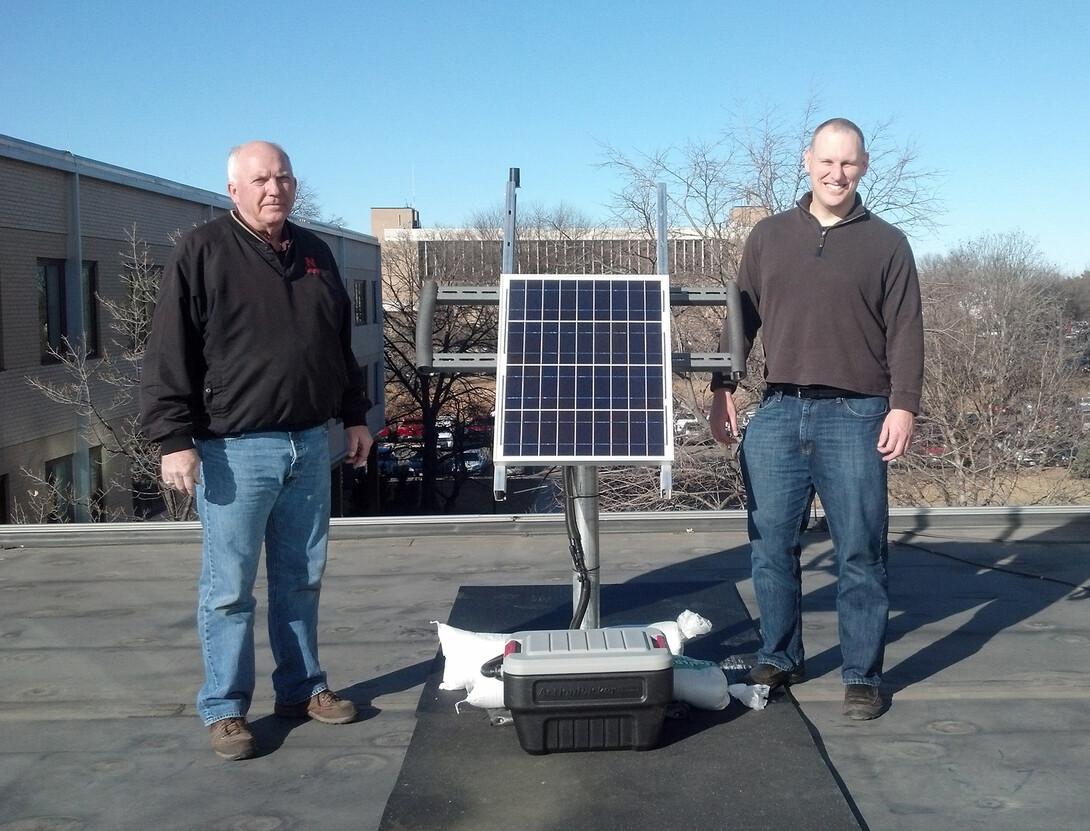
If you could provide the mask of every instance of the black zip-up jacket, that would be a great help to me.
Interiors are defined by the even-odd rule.
[[[141,376],[141,425],[148,439],[160,442],[163,455],[192,447],[194,439],[270,430],[303,430],[339,417],[347,427],[364,424],[371,402],[366,398],[362,374],[351,349],[351,304],[329,247],[313,233],[289,223],[284,228],[291,245],[281,254],[241,223],[232,212],[192,231],[177,244],[164,270]]]
[[[759,328],[763,336],[766,382],[803,386],[819,385],[890,398],[890,407],[919,413],[924,361],[920,289],[914,258],[904,233],[867,210],[857,195],[854,210],[836,225],[824,228],[809,211],[812,195],[807,193],[795,208],[758,221],[747,240],[739,268],[738,283],[741,292],[747,357]],[[719,374],[713,375],[712,388],[734,387]],[[720,350],[727,351],[728,326],[724,320]]]

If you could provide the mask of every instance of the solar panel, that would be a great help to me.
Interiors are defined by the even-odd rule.
[[[664,463],[672,460],[669,327],[669,285],[665,276],[561,275],[501,275],[496,426],[494,458],[497,463]]]

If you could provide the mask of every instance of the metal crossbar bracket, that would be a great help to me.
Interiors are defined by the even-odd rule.
[[[499,305],[500,287],[440,287],[433,281],[428,281],[422,287],[418,311],[416,339],[418,369],[429,374],[496,374],[498,364],[495,353],[434,353],[432,342],[435,307],[439,305]],[[673,372],[722,372],[736,381],[745,376],[741,342],[742,334],[740,296],[736,284],[730,283],[721,288],[670,287],[670,302],[672,306],[726,306],[732,338],[730,353],[703,353],[673,352],[672,357]]]

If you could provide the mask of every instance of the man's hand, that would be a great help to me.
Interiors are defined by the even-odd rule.
[[[193,449],[187,449],[162,456],[161,461],[161,471],[163,484],[175,491],[186,494],[192,497],[196,495],[196,486],[199,482],[200,461],[197,452]]]
[[[368,428],[364,425],[345,427],[347,443],[347,455],[346,460],[354,469],[362,466],[366,461],[369,455],[373,440]]]
[[[736,409],[732,394],[725,389],[718,389],[713,392],[709,416],[709,427],[711,434],[716,441],[727,445],[732,444],[738,440],[739,434]]]
[[[877,447],[878,452],[882,453],[882,460],[888,462],[906,454],[910,446],[914,428],[914,413],[901,409],[892,409],[885,418]]]

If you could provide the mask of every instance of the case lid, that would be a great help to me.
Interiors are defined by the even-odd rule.
[[[577,630],[546,630],[526,631],[513,634],[507,642],[518,644],[506,654],[503,663],[503,675],[521,676],[660,671],[673,668],[673,657],[662,634],[657,629],[645,628],[612,628]]]

